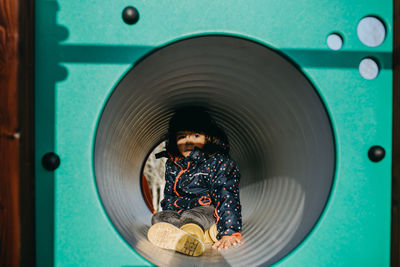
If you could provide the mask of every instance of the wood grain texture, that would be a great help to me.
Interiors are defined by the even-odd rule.
[[[34,53],[33,46],[33,19],[34,9],[33,0],[22,1],[16,0],[0,0],[0,266],[35,266],[34,243],[33,159],[33,57]]]
[[[18,1],[8,0],[1,0],[0,3],[0,253],[2,256],[0,259],[0,266],[19,266],[20,252],[21,242],[20,244],[19,187],[19,140],[20,135],[18,131],[18,57]]]
[[[394,0],[394,37],[393,70],[393,150],[392,158],[393,162],[392,175],[392,212],[391,255],[391,266],[400,266],[400,0]]]

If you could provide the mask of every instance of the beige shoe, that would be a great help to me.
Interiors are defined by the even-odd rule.
[[[203,242],[205,242],[205,234],[201,227],[199,225],[192,223],[187,223],[189,224],[184,224],[180,229],[186,232],[197,238]]]
[[[174,250],[190,256],[201,256],[204,252],[204,244],[202,241],[188,233],[170,224],[161,222],[151,226],[147,234],[148,240],[154,245],[164,249]]]
[[[214,243],[218,241],[217,236],[218,233],[216,224],[213,224],[210,228],[206,230],[205,235],[205,240],[208,240],[204,242],[206,243]]]
[[[205,244],[212,244],[218,241],[217,236],[218,232],[217,229],[216,224],[214,224],[208,229],[204,232],[203,231],[201,227],[196,224],[192,223],[190,223],[182,226],[180,229],[192,235],[201,240]]]
[[[214,242],[211,238],[209,234],[209,230],[208,228],[205,232],[204,237],[204,243],[207,244],[213,244]]]

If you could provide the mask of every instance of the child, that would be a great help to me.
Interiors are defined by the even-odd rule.
[[[239,196],[239,189],[240,173],[236,164],[229,156],[229,147],[226,136],[222,130],[215,123],[207,112],[200,108],[182,108],[176,112],[170,121],[166,151],[159,153],[155,157],[168,156],[166,164],[164,198],[161,203],[163,211],[153,214],[151,226],[148,233],[148,238],[153,244],[162,248],[175,250],[191,256],[200,256],[204,251],[204,243],[214,243],[213,247],[219,250],[228,248],[240,242],[242,224],[241,219],[241,208]]]

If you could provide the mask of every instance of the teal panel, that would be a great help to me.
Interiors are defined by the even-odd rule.
[[[36,0],[36,94],[35,98],[36,156],[37,266],[114,266],[150,264],[133,250],[116,231],[102,207],[96,189],[93,168],[93,149],[96,126],[103,107],[114,87],[135,62],[155,49],[180,39],[206,34],[224,34],[243,37],[259,42],[274,49],[293,60],[310,80],[318,91],[330,115],[336,140],[337,160],[336,174],[331,196],[323,215],[313,231],[301,245],[275,265],[282,266],[389,266],[390,244],[392,81],[391,59],[393,35],[392,16],[392,1],[320,1],[314,0],[292,1],[210,1],[112,1],[100,0],[94,1]],[[366,47],[358,39],[356,29],[358,21],[366,15],[378,16],[386,25],[387,35],[383,44],[375,48]],[[378,59],[381,69],[378,78],[371,81],[361,78],[358,69],[359,61],[366,56]],[[61,158],[61,167],[54,172],[44,170],[40,162],[42,156],[49,151],[55,151]],[[122,22],[121,12],[128,5],[134,5],[140,12],[140,20],[137,25],[129,26]],[[379,163],[371,163],[366,156],[368,149],[377,143],[385,148],[387,157]],[[340,33],[345,40],[341,51],[328,50],[325,38],[332,32]]]

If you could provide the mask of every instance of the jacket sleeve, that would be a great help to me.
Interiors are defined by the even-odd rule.
[[[232,160],[225,157],[222,159],[217,159],[217,166],[215,175],[211,181],[211,194],[213,202],[215,206],[215,216],[217,220],[218,239],[225,235],[229,236],[233,234],[240,236],[240,232],[242,228],[241,207],[239,193],[240,173],[237,164]]]
[[[173,178],[171,174],[171,166],[167,160],[166,166],[165,177],[166,183],[164,189],[164,197],[161,203],[162,210],[175,210],[175,208],[173,204],[174,202],[177,198],[175,194],[173,192]]]

